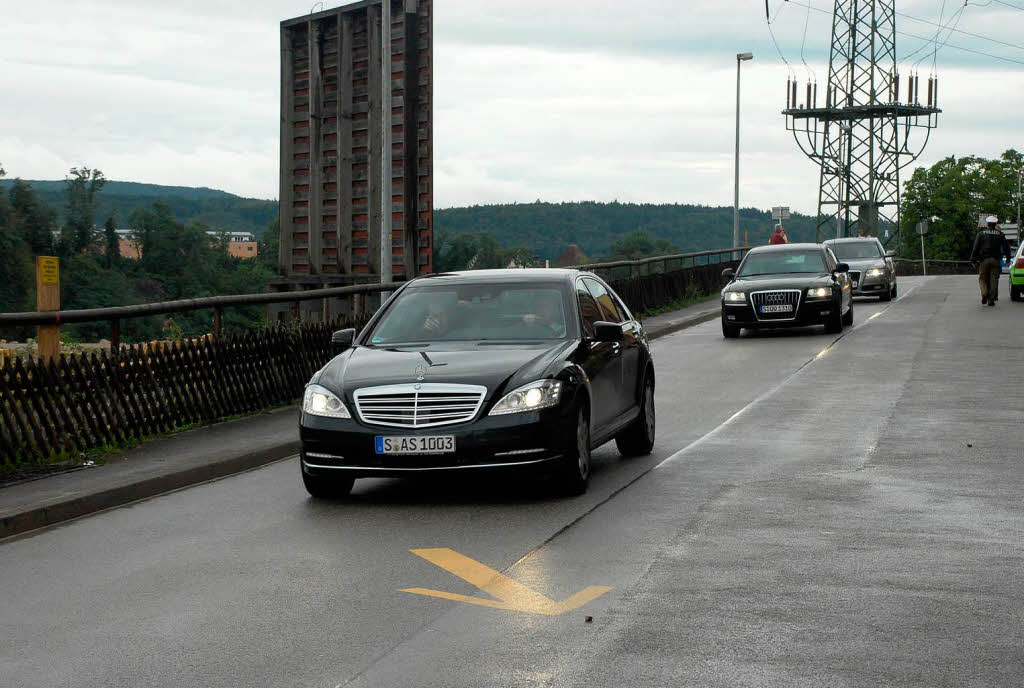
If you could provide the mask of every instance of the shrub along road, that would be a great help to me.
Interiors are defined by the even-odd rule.
[[[657,341],[659,442],[651,458],[623,460],[608,446],[596,452],[592,489],[579,499],[560,499],[535,480],[434,482],[360,481],[350,503],[316,503],[304,495],[295,459],[107,512],[0,545],[0,572],[6,587],[0,602],[0,661],[8,686],[207,686],[809,685],[1017,685],[1022,677],[1020,448],[1024,443],[1019,394],[1006,369],[1021,356],[1024,326],[1017,304],[981,309],[970,278],[905,279],[895,303],[857,302],[857,328],[838,339],[813,330],[723,340],[714,321]],[[967,365],[981,357],[994,365]]]

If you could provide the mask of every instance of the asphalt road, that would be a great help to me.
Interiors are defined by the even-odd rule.
[[[656,342],[658,445],[653,457],[624,460],[609,445],[596,452],[592,489],[581,498],[561,499],[536,480],[435,482],[358,481],[351,503],[319,503],[306,497],[295,459],[83,519],[0,546],[0,686],[350,686],[895,685],[1021,685],[1024,681],[1022,454],[1024,433],[1018,366],[1024,359],[1024,304],[981,308],[970,277],[903,279],[897,303],[856,302],[856,326],[837,339],[817,329],[722,340],[717,320]],[[507,610],[401,591],[410,587],[507,602]],[[485,593],[453,574],[470,578],[482,565],[504,572],[512,581],[489,580]],[[595,585],[587,603],[563,613],[536,594],[562,600]]]

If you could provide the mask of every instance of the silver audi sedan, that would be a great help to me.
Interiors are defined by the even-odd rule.
[[[893,259],[895,251],[886,251],[879,240],[875,237],[829,239],[823,243],[832,250],[839,260],[849,265],[849,275],[854,296],[877,296],[883,301],[888,301],[898,296],[896,271]]]

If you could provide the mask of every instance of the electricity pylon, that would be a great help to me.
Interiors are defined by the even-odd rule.
[[[797,82],[787,79],[786,125],[805,154],[820,166],[817,241],[838,236],[880,236],[887,243],[899,235],[900,170],[918,158],[938,120],[938,78],[929,75],[925,103],[921,102],[917,73],[907,74],[905,101],[901,101],[900,80],[896,62],[895,0],[835,0],[828,80],[823,107],[818,107],[817,84],[807,83],[804,102],[799,104]],[[916,129],[925,131],[919,146],[911,149],[909,140]]]

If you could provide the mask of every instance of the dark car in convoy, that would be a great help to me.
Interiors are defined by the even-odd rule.
[[[400,287],[357,336],[354,329],[335,332],[332,342],[343,350],[311,379],[305,391],[300,421],[302,479],[313,497],[341,497],[348,494],[356,478],[375,476],[407,476],[521,469],[548,469],[568,494],[584,492],[591,472],[591,450],[613,438],[624,455],[650,454],[655,438],[654,367],[645,330],[606,283],[591,273],[553,269],[529,270],[516,269],[448,273],[417,278]]]
[[[836,333],[853,323],[852,286],[848,275],[849,265],[838,261],[831,249],[819,244],[786,244],[757,247],[748,252],[736,270],[726,268],[721,275],[729,282],[722,291],[722,308],[721,319],[723,335],[727,338],[738,337],[742,329],[773,328],[824,324],[827,332]]]
[[[874,237],[851,237],[827,240],[823,244],[832,250],[836,257],[848,265],[853,296],[878,296],[881,301],[889,301],[897,297],[898,293],[895,264],[893,259],[896,251],[886,251],[880,241]]]

